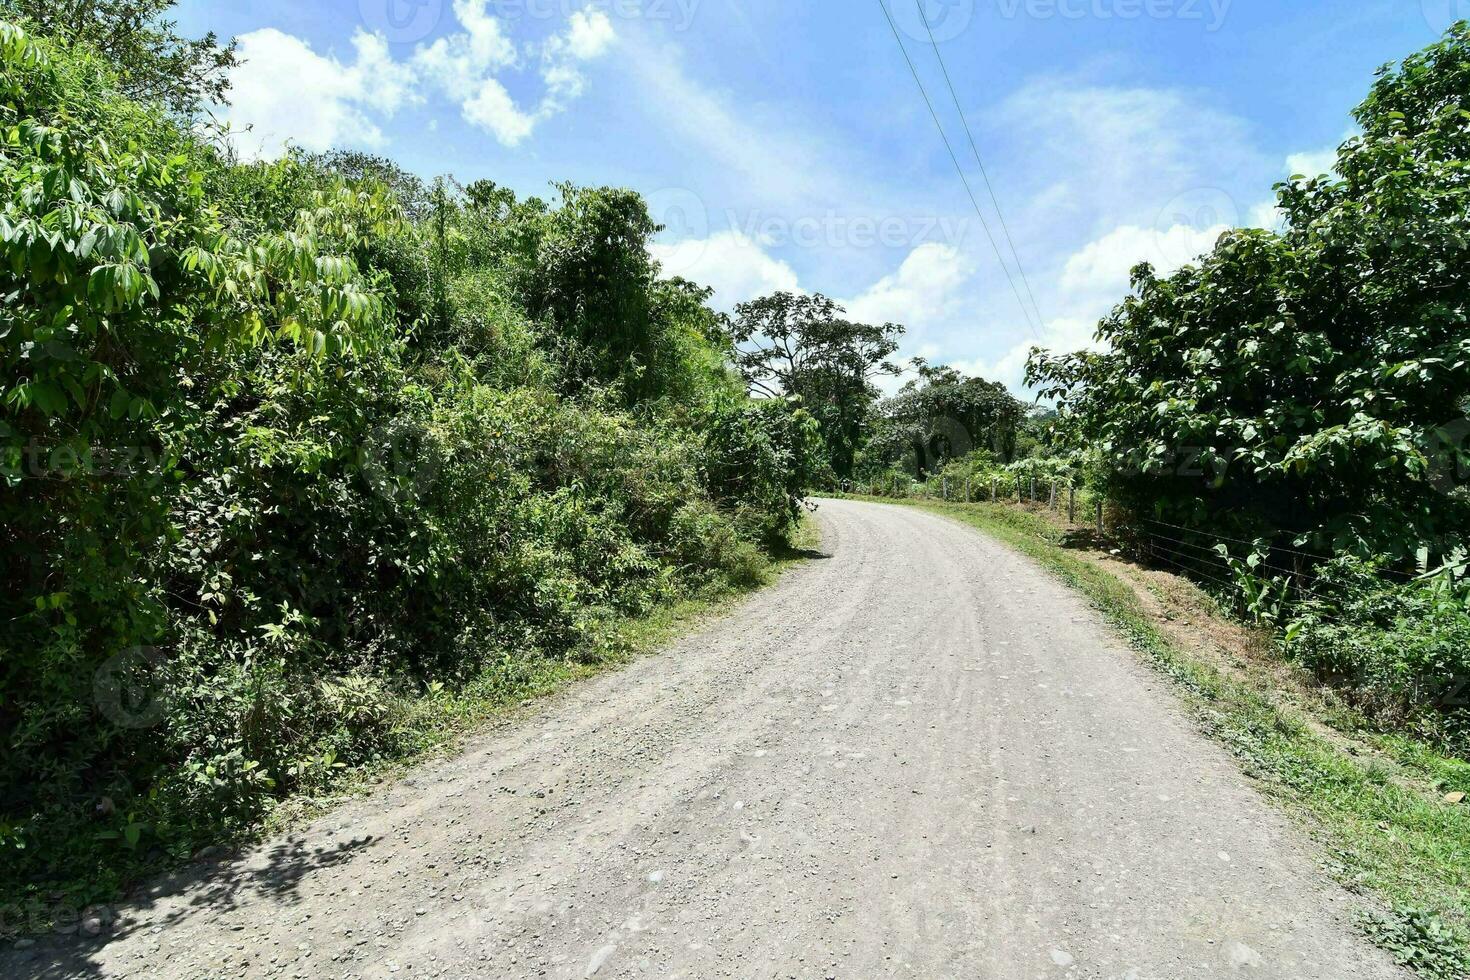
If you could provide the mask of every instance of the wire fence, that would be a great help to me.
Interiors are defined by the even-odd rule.
[[[1008,473],[956,478],[941,475],[920,481],[900,472],[866,480],[844,481],[843,491],[887,498],[1010,505],[1051,512],[1059,522],[1065,513],[1065,528],[1092,531],[1096,541],[1114,541],[1144,560],[1161,563],[1226,592],[1237,601],[1274,590],[1297,601],[1313,600],[1313,616],[1330,622],[1342,620],[1331,610],[1342,601],[1331,589],[1321,570],[1343,556],[1309,550],[1296,544],[1310,533],[1282,530],[1253,540],[1157,519],[1117,514],[1102,495],[1072,481]],[[1406,584],[1422,580],[1423,576],[1380,566],[1365,572],[1390,584]],[[1286,537],[1292,544],[1277,543]]]

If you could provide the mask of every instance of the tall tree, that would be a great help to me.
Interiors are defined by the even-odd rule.
[[[176,22],[166,17],[178,0],[0,0],[0,18],[24,23],[31,32],[87,46],[99,52],[116,71],[122,93],[141,101],[163,105],[171,111],[190,117],[208,105],[226,102],[230,71],[237,63],[235,41],[223,43],[213,31],[195,40],[179,35]]]
[[[896,376],[901,371],[890,359],[905,328],[895,323],[867,324],[849,320],[843,307],[825,296],[779,292],[737,306],[728,326],[735,349],[734,361],[753,393],[769,397],[800,396],[806,409],[817,419],[828,448],[832,470],[838,478],[851,477],[879,393],[874,382],[882,376]]]
[[[1104,455],[1113,499],[1178,524],[1226,529],[1241,538],[1284,530],[1302,533],[1299,544],[1419,560],[1463,547],[1470,522],[1470,496],[1463,485],[1470,400],[1470,218],[1465,177],[1470,154],[1470,25],[1461,22],[1441,42],[1381,72],[1370,94],[1354,113],[1362,132],[1340,147],[1332,176],[1293,179],[1277,188],[1286,231],[1239,230],[1228,233],[1200,261],[1163,278],[1145,263],[1133,270],[1132,292],[1098,327],[1107,352],[1034,357],[1028,380],[1059,405],[1065,432]]]
[[[904,455],[912,458],[914,471],[922,478],[929,469],[977,450],[988,450],[1004,461],[1015,458],[1018,436],[1027,417],[1027,408],[1000,383],[969,376],[949,366],[934,366],[917,357],[911,363],[917,377],[906,384],[896,396],[882,405],[884,434],[880,454],[888,463],[900,462]]]

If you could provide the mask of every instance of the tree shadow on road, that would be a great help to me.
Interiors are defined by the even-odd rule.
[[[265,902],[285,909],[299,901],[298,887],[308,876],[347,862],[375,841],[369,836],[320,845],[287,838],[234,857],[216,861],[198,861],[177,872],[160,877],[131,893],[126,902],[114,909],[95,906],[93,926],[102,925],[99,935],[91,936],[86,932],[90,913],[59,923],[51,935],[36,937],[31,948],[0,953],[0,977],[90,978],[116,974],[112,971],[104,974],[97,956],[108,947],[145,931],[165,930],[193,919],[215,920],[248,902]],[[168,950],[139,950],[145,957],[135,961],[135,975],[146,976],[159,972],[147,962],[148,956],[167,957]]]

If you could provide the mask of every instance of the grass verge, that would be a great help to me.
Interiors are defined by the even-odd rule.
[[[1368,936],[1420,975],[1441,980],[1470,978],[1470,806],[1448,804],[1435,793],[1395,778],[1397,765],[1442,779],[1463,777],[1466,765],[1400,735],[1375,739],[1389,761],[1362,758],[1321,731],[1328,720],[1311,716],[1250,673],[1227,672],[1170,639],[1145,608],[1133,586],[1064,544],[1064,530],[1040,514],[1004,505],[857,498],[929,510],[972,525],[1031,558],[1085,595],[1154,667],[1174,680],[1204,731],[1228,747],[1263,791],[1302,821],[1324,850],[1326,871],[1349,889],[1373,897],[1384,909],[1360,923]]]
[[[392,729],[379,741],[383,747],[367,761],[351,766],[326,766],[287,797],[274,801],[258,821],[235,833],[220,831],[188,841],[182,849],[113,849],[108,860],[96,862],[86,880],[57,880],[44,883],[6,881],[5,869],[0,866],[0,884],[16,886],[0,890],[0,940],[47,934],[70,935],[94,915],[105,923],[115,916],[111,904],[126,887],[183,865],[193,858],[214,857],[257,840],[277,835],[327,812],[351,798],[372,793],[427,760],[454,753],[466,739],[499,722],[509,722],[540,698],[554,695],[576,682],[612,670],[654,652],[674,638],[693,631],[806,560],[820,541],[815,521],[805,519],[793,535],[790,544],[769,557],[763,580],[749,588],[725,587],[659,607],[646,616],[612,621],[599,648],[562,658],[512,657],[462,688],[435,685],[420,693],[394,693],[391,701]]]

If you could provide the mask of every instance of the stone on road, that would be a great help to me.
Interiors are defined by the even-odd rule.
[[[1225,752],[1199,735],[1163,681],[1143,667],[1083,601],[1037,567],[970,529],[914,509],[829,500],[819,508],[824,553],[712,626],[628,667],[570,688],[372,798],[349,802],[298,834],[155,886],[126,922],[98,940],[71,938],[0,957],[0,975],[106,977],[744,977],[1183,978],[1233,976],[1322,980],[1401,976],[1388,959],[1354,934],[1352,898],[1323,878],[1300,831],[1259,797]]]

